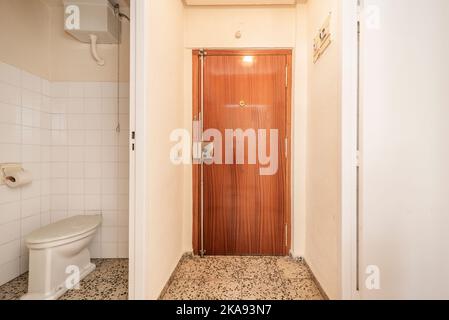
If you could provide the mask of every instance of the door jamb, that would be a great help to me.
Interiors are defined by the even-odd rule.
[[[146,129],[146,113],[145,108],[148,98],[145,88],[147,83],[146,66],[146,54],[148,50],[145,39],[148,28],[145,15],[148,10],[148,1],[131,0],[130,47],[130,131],[135,133],[129,137],[130,141],[130,146],[135,146],[134,150],[130,147],[129,191],[129,300],[141,300],[145,298],[145,294],[146,288],[145,284],[147,271],[146,264],[146,220],[145,216],[147,211],[146,186],[146,145],[145,141]]]

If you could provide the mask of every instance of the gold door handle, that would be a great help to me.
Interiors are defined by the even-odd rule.
[[[239,104],[240,104],[240,108],[241,106],[242,108],[247,106],[246,102],[243,100],[241,100]]]

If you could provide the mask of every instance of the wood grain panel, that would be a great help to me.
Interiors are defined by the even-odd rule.
[[[286,203],[289,182],[284,138],[288,136],[287,103],[286,77],[287,55],[277,54],[270,55],[265,53],[253,56],[253,62],[245,62],[243,58],[249,52],[215,55],[209,52],[205,64],[204,99],[205,129],[218,129],[225,137],[225,129],[266,129],[269,134],[269,129],[277,129],[279,133],[278,150],[279,168],[274,176],[260,176],[260,164],[248,164],[248,154],[245,154],[245,164],[221,164],[205,165],[204,172],[205,249],[208,255],[283,255],[287,253],[286,234],[285,224],[290,220],[285,216],[290,212]],[[242,108],[238,105],[242,99],[249,106]],[[234,156],[236,151],[236,144],[234,140]]]

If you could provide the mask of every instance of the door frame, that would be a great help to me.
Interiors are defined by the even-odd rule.
[[[147,235],[146,224],[146,214],[148,206],[146,194],[146,169],[147,157],[146,136],[147,118],[146,105],[149,98],[146,89],[148,83],[146,55],[148,48],[146,41],[148,20],[144,17],[148,11],[149,1],[131,0],[130,5],[131,20],[130,25],[130,132],[134,132],[136,136],[129,135],[129,146],[136,145],[134,149],[130,146],[129,153],[130,157],[129,166],[129,248],[129,300],[141,300],[145,298],[146,292],[146,276],[148,271],[146,267],[147,247],[145,239]]]
[[[287,244],[284,251],[284,255],[289,255],[292,243],[292,190],[291,181],[292,170],[291,166],[292,152],[292,98],[293,76],[292,49],[204,49],[208,56],[245,56],[282,55],[287,57],[287,76],[286,99],[286,138],[288,142],[287,146],[286,177],[284,185],[285,191],[284,205],[286,209],[284,213],[284,222],[287,227],[287,235],[283,235],[287,237]],[[192,235],[192,241],[193,251],[195,255],[200,255],[201,223],[201,165],[192,163],[192,181],[193,199],[192,214],[193,218]],[[192,66],[193,76],[192,87],[193,95],[192,122],[197,119],[201,109],[200,102],[200,85],[201,79],[200,72],[200,53],[201,49],[194,49],[192,52]]]

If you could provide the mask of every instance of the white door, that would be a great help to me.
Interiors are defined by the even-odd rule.
[[[365,13],[362,25],[361,62],[362,132],[361,235],[361,296],[366,299],[410,299],[449,298],[449,34],[449,0],[364,0]],[[380,289],[376,290],[376,269],[380,270]],[[365,272],[367,268],[374,275],[368,278]]]

